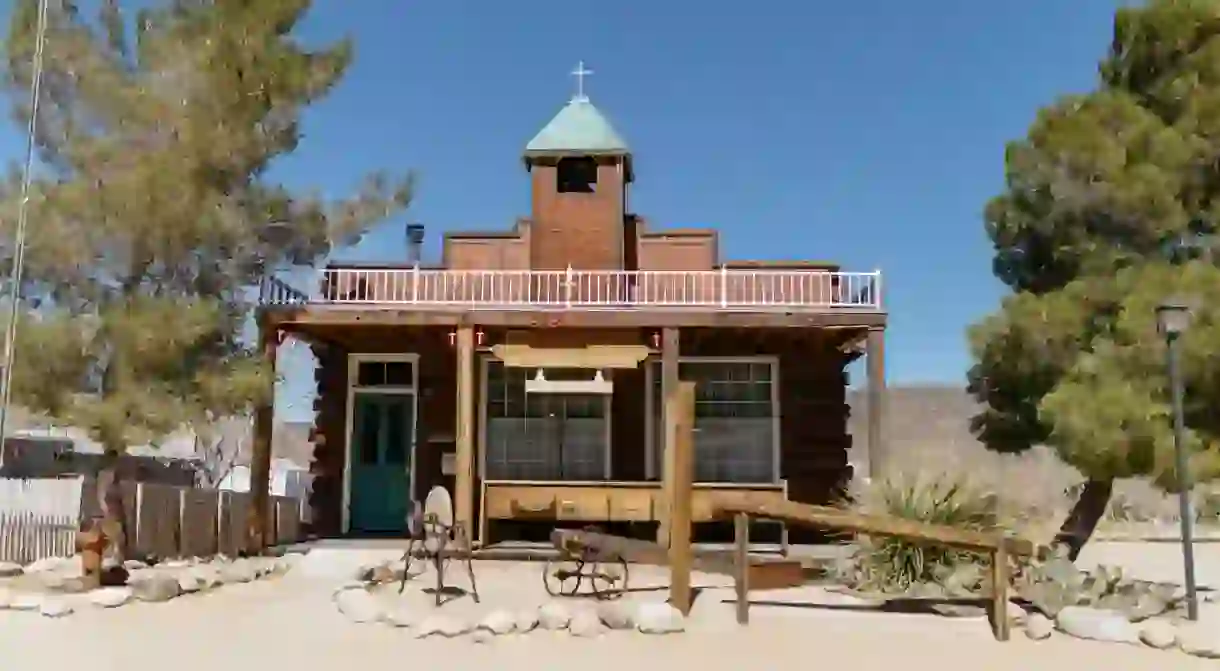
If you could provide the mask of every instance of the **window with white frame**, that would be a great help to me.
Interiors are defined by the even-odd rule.
[[[695,428],[694,439],[695,481],[706,482],[769,483],[775,481],[777,468],[776,404],[774,390],[774,361],[766,359],[709,359],[686,360],[679,363],[679,379],[695,383]],[[663,472],[664,436],[661,361],[652,358],[649,362],[651,385],[651,426],[650,435],[653,476],[658,479]]]
[[[537,371],[530,369],[505,366],[502,362],[489,359],[485,361],[485,478],[496,480],[600,480],[609,478],[609,441],[610,395],[592,394],[525,393],[525,380]],[[589,371],[567,371],[547,368],[547,378],[558,379],[568,373],[589,378]]]

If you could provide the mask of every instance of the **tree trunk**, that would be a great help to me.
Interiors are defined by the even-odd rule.
[[[1054,543],[1064,545],[1068,548],[1070,560],[1075,561],[1094,532],[1106,511],[1111,498],[1113,487],[1113,480],[1096,480],[1090,479],[1085,482],[1080,495],[1056,536]]]
[[[97,489],[102,516],[101,525],[113,559],[120,565],[128,557],[129,549],[120,470],[119,469],[119,452],[107,449],[97,480]]]

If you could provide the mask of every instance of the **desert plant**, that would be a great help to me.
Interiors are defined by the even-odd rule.
[[[854,483],[850,503],[843,504],[858,512],[884,515],[963,529],[986,530],[1001,526],[999,496],[989,487],[972,482],[961,474],[945,471],[936,473],[918,472],[911,474],[898,474],[883,479]],[[976,565],[986,563],[986,558],[974,553],[932,545],[923,545],[892,538],[862,538],[850,563],[851,576],[845,576],[854,588],[866,591],[889,593],[907,592],[916,584],[937,582],[963,564]]]

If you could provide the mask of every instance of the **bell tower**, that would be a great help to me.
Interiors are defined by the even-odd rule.
[[[628,238],[626,211],[628,188],[633,179],[630,150],[606,118],[591,102],[584,92],[584,77],[590,74],[582,62],[574,72],[578,82],[576,94],[528,144],[524,153],[524,162],[531,175],[532,197],[532,223],[530,237],[531,268],[539,270],[623,270],[634,255],[627,252]]]

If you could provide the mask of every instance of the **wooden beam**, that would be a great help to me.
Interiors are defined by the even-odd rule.
[[[661,460],[662,470],[661,476],[662,490],[657,511],[658,522],[657,535],[657,542],[663,546],[669,546],[669,507],[672,496],[670,489],[673,479],[672,475],[675,435],[673,422],[675,417],[670,405],[676,401],[679,380],[680,332],[678,328],[667,328],[662,331],[661,354],[662,435],[661,442],[662,456]]]
[[[456,340],[457,358],[456,422],[455,429],[455,487],[454,498],[455,520],[464,526],[466,533],[473,535],[474,468],[474,335],[471,325],[458,328]]]
[[[888,314],[872,310],[841,308],[807,311],[762,311],[754,312],[712,309],[702,310],[686,309],[678,310],[656,309],[624,310],[477,310],[451,306],[439,310],[418,306],[407,309],[395,304],[373,305],[352,303],[267,308],[269,318],[282,325],[304,325],[350,327],[358,325],[427,326],[475,326],[535,329],[552,328],[607,328],[614,329],[680,327],[739,328],[841,328],[884,327]]]
[[[694,474],[694,447],[693,443],[694,425],[695,384],[691,382],[680,382],[677,393],[665,410],[674,415],[673,429],[675,437],[672,461],[671,481],[666,489],[670,492],[669,507],[669,559],[671,576],[670,603],[685,615],[689,614],[692,603],[691,580],[692,558],[692,494]]]
[[[269,391],[269,397],[254,408],[249,490],[251,494],[250,506],[247,512],[247,552],[257,553],[269,545],[269,540],[273,537],[268,528],[269,493],[274,425],[274,393]],[[263,323],[260,329],[260,344],[263,355],[274,377],[276,366],[277,343],[276,330]]]
[[[780,503],[761,503],[749,504],[727,503],[718,507],[718,516],[728,518],[744,512],[752,517],[777,520],[799,525],[804,525],[867,535],[877,535],[897,538],[915,543],[924,543],[980,552],[993,552],[1002,545],[1009,554],[1031,556],[1035,548],[1030,540],[1008,537],[1001,531],[983,531],[969,530],[880,515],[866,515],[835,508],[790,502]]]
[[[739,513],[734,517],[735,537],[735,576],[736,610],[737,622],[743,626],[749,623],[749,556],[748,552],[749,538],[749,516],[744,513]]]
[[[870,329],[867,336],[867,367],[868,397],[867,430],[869,469],[870,478],[882,479],[886,471],[886,463],[890,456],[887,452],[885,429],[886,376],[885,372],[884,329]]]

